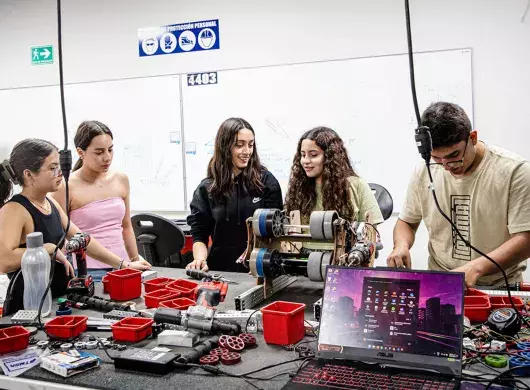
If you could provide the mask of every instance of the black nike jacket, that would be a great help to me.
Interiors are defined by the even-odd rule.
[[[277,180],[269,171],[263,170],[262,181],[264,185],[264,192],[259,196],[252,195],[247,192],[241,182],[236,182],[229,202],[220,204],[212,197],[208,190],[211,184],[211,179],[204,179],[195,190],[192,201],[190,205],[191,213],[187,218],[187,222],[190,227],[194,242],[202,242],[207,246],[211,235],[213,242],[206,262],[210,270],[237,272],[248,272],[248,268],[235,262],[245,251],[248,239],[245,221],[252,216],[255,210],[259,208],[283,208],[281,189]]]

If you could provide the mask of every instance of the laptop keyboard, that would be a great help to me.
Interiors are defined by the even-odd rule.
[[[407,374],[403,374],[391,375],[378,372],[364,371],[355,368],[355,367],[327,364],[322,367],[310,364],[300,370],[300,371],[292,380],[293,383],[301,384],[307,386],[311,385],[324,387],[344,389],[368,389],[373,390],[377,389],[396,390],[420,389],[425,390],[447,390],[455,388],[455,383],[438,379],[434,380],[428,377],[414,376]]]

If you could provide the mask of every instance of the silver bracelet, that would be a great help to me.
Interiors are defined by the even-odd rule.
[[[120,264],[118,269],[122,269],[122,264],[123,266],[124,259],[121,259]]]

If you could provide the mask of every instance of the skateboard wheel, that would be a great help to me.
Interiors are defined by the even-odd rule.
[[[209,354],[211,355],[206,355],[201,357],[199,361],[201,365],[217,365],[219,362],[219,357],[214,355],[213,355]]]
[[[243,333],[238,336],[244,343],[246,348],[254,346],[257,344],[256,338],[252,335],[247,333]]]
[[[225,354],[231,353],[230,352],[228,349],[224,348],[216,348],[210,351],[210,355],[221,356]]]
[[[222,364],[223,363],[225,365],[233,365],[238,363],[241,362],[241,356],[240,354],[235,352],[231,352],[231,353],[224,355],[223,354],[220,358]]]
[[[243,350],[245,348],[245,344],[243,340],[238,337],[234,336],[230,336],[227,342],[226,341],[227,349],[234,352],[239,352]]]

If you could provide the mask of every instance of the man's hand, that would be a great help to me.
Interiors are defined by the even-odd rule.
[[[411,268],[411,258],[409,249],[405,247],[395,247],[388,257],[387,260],[387,265],[390,267],[400,267]]]
[[[465,274],[465,283],[467,287],[473,287],[476,283],[477,281],[482,275],[478,268],[476,265],[475,260],[473,260],[464,265],[453,270],[451,271],[456,272],[464,272]]]
[[[206,260],[194,260],[186,266],[186,269],[194,269],[201,270],[205,272],[207,272],[209,269],[207,265]]]

